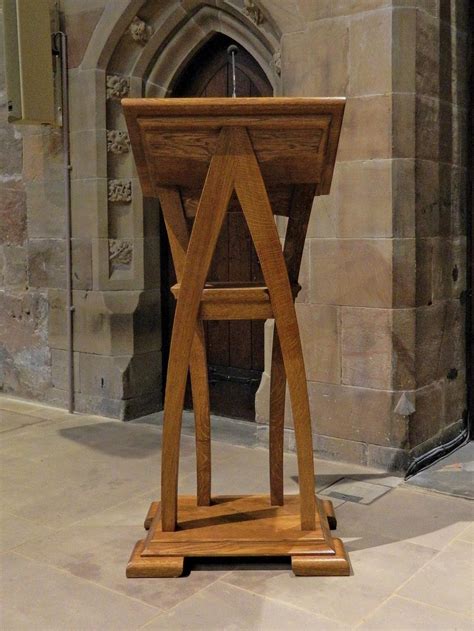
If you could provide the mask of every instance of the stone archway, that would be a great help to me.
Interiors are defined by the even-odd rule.
[[[115,416],[131,418],[159,409],[161,402],[161,359],[159,245],[156,205],[142,196],[133,161],[120,99],[127,96],[165,96],[172,88],[173,82],[188,61],[215,32],[227,35],[247,49],[260,64],[277,94],[281,93],[279,51],[281,34],[275,21],[249,0],[236,5],[227,1],[173,0],[157,3],[152,0],[119,0],[107,4],[93,34],[80,66],[70,72],[72,190],[73,202],[73,237],[91,239],[93,290],[85,292],[75,291],[74,348],[81,362],[89,366],[89,375],[96,398],[94,409]],[[90,94],[86,109],[81,98],[84,93]],[[100,401],[104,399],[114,403],[104,406]]]

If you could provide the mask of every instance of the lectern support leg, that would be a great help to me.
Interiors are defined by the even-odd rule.
[[[202,322],[198,322],[191,349],[190,364],[191,384],[195,423],[196,464],[197,484],[197,505],[202,506],[209,506],[211,501],[211,454],[210,411],[208,378],[204,332]]]
[[[235,189],[248,225],[268,288],[279,339],[290,393],[294,422],[299,474],[301,525],[301,530],[315,530],[315,508],[314,469],[310,413],[306,382],[306,376],[294,303],[284,258],[266,189],[247,131],[241,128],[234,132],[234,146],[238,154],[236,161]]]
[[[202,323],[198,321],[191,349],[190,360],[190,366],[192,394],[195,422],[196,448],[197,498],[198,505],[209,505],[211,493],[211,467],[209,390],[207,372],[207,365],[204,333]],[[189,233],[179,191],[174,187],[163,187],[159,189],[161,206],[171,250],[173,262],[178,282],[181,282],[189,241]]]
[[[275,326],[273,341],[270,392],[270,427],[269,434],[271,503],[280,506],[283,499],[283,464],[284,424],[286,385],[286,379],[277,328]],[[293,300],[297,296],[300,289],[298,281],[308,224],[317,187],[313,184],[301,184],[294,186],[291,198],[288,221],[283,252],[289,280],[293,294]]]
[[[196,218],[186,255],[172,333],[167,381],[165,396],[162,460],[162,531],[175,531],[177,523],[177,494],[181,424],[187,373],[203,287],[205,283],[217,241],[233,189],[233,176],[235,168],[235,162],[231,149],[231,130],[224,129],[221,133],[215,155],[212,157],[198,207]]]
[[[284,497],[283,470],[284,428],[286,377],[285,372],[277,328],[274,329],[272,353],[270,387],[270,407],[269,430],[269,456],[270,478],[271,505],[283,505]]]

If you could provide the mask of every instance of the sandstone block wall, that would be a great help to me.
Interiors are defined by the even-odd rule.
[[[297,304],[305,354],[314,428],[320,450],[331,455],[340,448],[346,458],[397,468],[406,466],[410,458],[459,432],[465,410],[466,394],[464,345],[465,233],[465,156],[467,27],[467,2],[410,2],[331,2],[291,3],[305,19],[282,37],[283,93],[326,96],[346,95],[348,100],[331,195],[315,202],[300,282],[307,287]],[[270,357],[258,399],[260,420],[267,421]],[[287,405],[289,427],[292,413]]]
[[[466,413],[465,334],[466,247],[467,107],[468,39],[467,2],[440,2],[435,10],[419,12],[416,16],[416,78],[412,86],[415,111],[414,138],[416,257],[417,278],[416,287],[416,332],[415,365],[417,381],[416,410],[410,426],[410,443],[417,452],[458,433],[460,421]]]
[[[7,123],[7,100],[3,59],[3,29],[2,12],[0,9],[0,47],[2,58],[0,65],[0,303],[0,390],[39,400],[47,398],[51,380],[51,357],[47,333],[48,311],[47,293],[44,283],[37,282],[41,272],[41,263],[35,255],[41,248],[44,253],[48,246],[41,247],[40,235],[37,231],[37,213],[30,215],[28,211],[28,201],[31,195],[31,167],[29,174],[25,173],[29,162],[23,151],[23,140],[21,131]],[[44,174],[37,163],[36,177],[40,178]],[[40,160],[45,168],[42,155]]]

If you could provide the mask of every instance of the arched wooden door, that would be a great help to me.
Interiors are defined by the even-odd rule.
[[[264,323],[259,321],[210,322],[205,322],[211,405],[211,413],[255,421],[255,395],[261,379],[264,361]],[[209,275],[209,280],[222,281],[258,281],[262,279],[259,263],[239,204],[234,195],[231,201],[226,219],[219,239]],[[180,77],[172,93],[173,97],[219,97],[232,95],[232,68],[227,52],[228,45],[237,43],[224,35],[215,35],[190,62]],[[236,74],[237,96],[272,96],[273,90],[263,71],[250,54],[239,46],[239,52],[236,56]],[[162,286],[164,368],[166,368],[175,306],[169,287],[176,282],[165,230],[162,228]],[[191,407],[191,399],[188,388],[185,407]]]

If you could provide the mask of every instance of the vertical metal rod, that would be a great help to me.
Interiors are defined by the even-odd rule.
[[[227,49],[227,54],[231,56],[232,74],[232,98],[237,98],[236,87],[236,74],[235,55],[240,51],[236,45],[230,45]]]
[[[233,88],[232,97],[236,99],[237,94],[236,93],[236,81],[235,62],[235,51],[232,51],[231,55],[232,59],[232,72]]]
[[[73,317],[72,268],[71,190],[70,138],[70,124],[68,94],[67,40],[67,35],[63,32],[59,31],[53,35],[60,40],[60,45],[56,47],[59,52],[61,67],[62,109],[62,127],[63,149],[65,215],[66,265],[66,300],[67,356],[68,402],[68,410],[71,415],[74,411],[74,374],[73,351]]]

